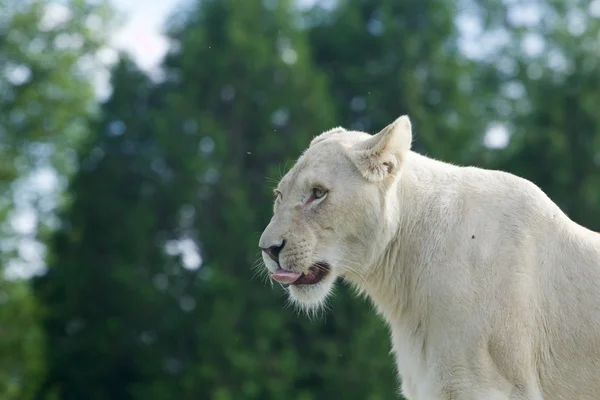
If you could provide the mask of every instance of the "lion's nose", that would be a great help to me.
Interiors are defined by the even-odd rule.
[[[279,263],[279,255],[281,251],[285,245],[285,240],[283,240],[281,244],[268,247],[269,248],[262,248],[261,246],[261,250],[267,254],[271,259],[278,263]]]

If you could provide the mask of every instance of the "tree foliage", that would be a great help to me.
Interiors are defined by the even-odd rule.
[[[43,356],[36,304],[30,294],[28,282],[7,279],[7,270],[13,264],[22,269],[28,267],[27,256],[40,251],[36,227],[23,232],[13,218],[17,210],[27,209],[35,221],[46,224],[51,202],[40,200],[33,194],[34,188],[28,187],[26,180],[34,172],[44,167],[54,168],[61,174],[68,174],[74,167],[70,154],[87,132],[87,120],[95,106],[92,88],[82,68],[87,58],[92,57],[104,41],[103,27],[109,16],[109,10],[99,1],[95,7],[79,1],[62,4],[57,2],[38,0],[21,1],[7,0],[0,2],[0,118],[0,354],[0,399],[30,399],[44,369]]]
[[[83,1],[75,1],[67,5],[52,1],[36,0],[27,1],[7,0],[0,3],[0,67],[4,72],[0,78],[0,86],[3,94],[0,100],[0,180],[2,193],[6,193],[7,185],[41,163],[48,162],[63,171],[72,159],[71,152],[86,135],[86,118],[91,115],[95,107],[93,91],[86,68],[94,65],[92,57],[101,47],[105,40],[105,24],[110,15],[110,10],[100,1],[97,6],[89,6]]]
[[[141,393],[140,384],[154,385],[161,373],[179,368],[170,358],[186,354],[174,335],[183,312],[184,292],[191,276],[163,248],[176,233],[180,202],[175,197],[186,184],[183,171],[173,172],[165,134],[155,133],[160,121],[152,117],[152,109],[161,103],[148,78],[125,58],[114,68],[112,82],[114,92],[111,98],[102,108],[102,115],[94,125],[94,134],[80,155],[80,168],[69,189],[75,197],[52,241],[47,274],[35,280],[36,293],[43,307],[43,326],[46,333],[47,362],[48,366],[47,378],[40,389],[39,397],[51,395],[61,399],[87,399],[130,398]]]

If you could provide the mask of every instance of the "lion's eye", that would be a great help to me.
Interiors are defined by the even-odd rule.
[[[275,198],[278,199],[276,198],[280,198],[282,197],[282,193],[278,190],[274,190],[273,193]]]
[[[324,189],[319,187],[316,187],[312,189],[312,194],[314,198],[318,199],[323,197],[328,192]]]

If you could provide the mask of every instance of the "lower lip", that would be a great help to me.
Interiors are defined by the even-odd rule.
[[[299,286],[302,285],[310,285],[317,284],[325,278],[329,272],[330,268],[328,264],[322,263],[318,263],[310,267],[308,274],[302,276],[297,280],[290,284]]]

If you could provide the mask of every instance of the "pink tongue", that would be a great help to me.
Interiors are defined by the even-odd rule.
[[[301,273],[296,273],[282,269],[279,269],[279,270],[271,275],[271,278],[276,281],[282,283],[286,284],[290,284],[294,282],[300,278],[301,277]]]

